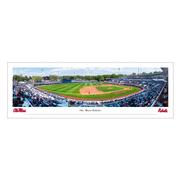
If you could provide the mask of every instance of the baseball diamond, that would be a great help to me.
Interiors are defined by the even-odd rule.
[[[101,82],[79,82],[77,83],[70,83],[54,84],[37,86],[36,88],[39,90],[55,94],[67,98],[76,100],[93,101],[100,101],[116,99],[126,97],[137,93],[143,90],[139,87],[133,86],[128,86],[124,85],[116,84]]]

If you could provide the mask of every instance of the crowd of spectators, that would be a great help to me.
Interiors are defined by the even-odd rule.
[[[166,84],[160,95],[154,105],[156,107],[168,107],[168,84]]]
[[[67,98],[66,100],[65,98],[46,92],[42,92],[39,90],[35,88],[30,84],[21,84],[17,85],[14,85],[13,88],[13,107],[64,107],[68,106]]]

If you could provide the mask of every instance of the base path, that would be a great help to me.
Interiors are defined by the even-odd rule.
[[[94,86],[86,86],[88,87],[84,87],[80,89],[80,94],[83,95],[91,95],[94,94],[92,95],[100,94],[104,94],[104,92],[100,91]]]

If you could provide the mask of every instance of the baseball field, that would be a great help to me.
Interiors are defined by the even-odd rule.
[[[78,100],[80,100],[95,101],[108,100],[125,97],[138,92],[142,90],[141,89],[137,87],[131,86],[119,85],[104,83],[97,83],[85,82],[81,82],[79,83],[66,83],[58,84],[46,85],[38,86],[37,88],[42,91],[46,91],[47,92],[52,93],[68,98]]]

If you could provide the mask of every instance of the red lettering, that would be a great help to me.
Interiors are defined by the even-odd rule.
[[[26,109],[22,108],[15,108],[14,107],[13,112],[20,112],[21,113],[26,112]]]
[[[168,112],[167,108],[160,108],[159,107],[158,112],[163,113],[167,113]]]

